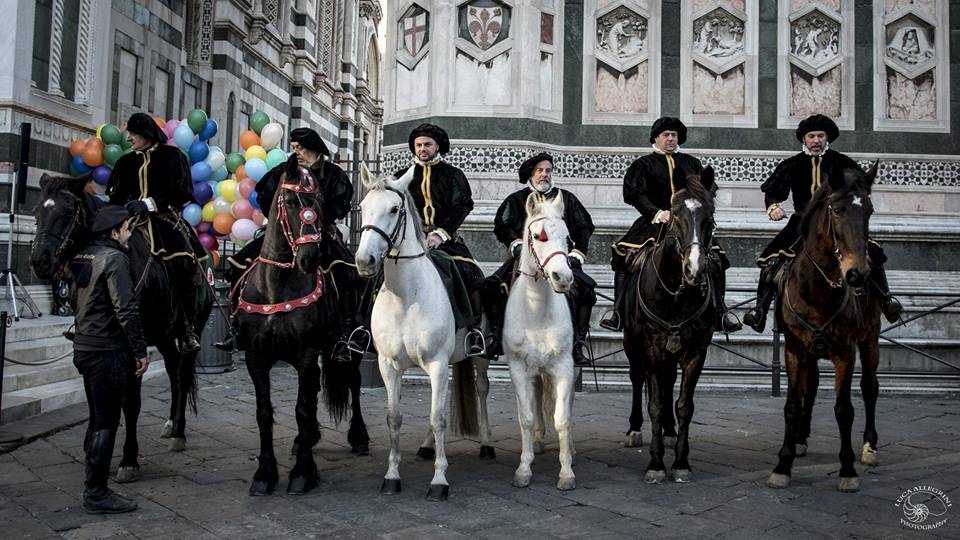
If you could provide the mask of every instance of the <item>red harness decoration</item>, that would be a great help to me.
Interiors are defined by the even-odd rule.
[[[256,304],[248,302],[242,298],[243,286],[249,273],[259,261],[254,261],[238,282],[236,287],[240,287],[240,294],[236,295],[237,301],[237,305],[233,312],[235,314],[241,310],[247,313],[262,315],[291,312],[298,309],[310,306],[321,298],[324,293],[324,284],[322,271],[317,270],[317,281],[316,286],[313,291],[300,298],[283,302],[270,304]]]
[[[532,275],[521,272],[531,277],[537,282],[541,276],[546,280],[545,268],[551,259],[558,255],[568,255],[563,251],[556,251],[552,252],[541,262],[534,248],[533,243],[534,234],[531,234],[530,227],[535,223],[547,218],[541,217],[530,221],[527,226],[528,248],[538,268],[538,273]],[[548,240],[547,233],[543,227],[537,237],[539,241],[544,242]]]

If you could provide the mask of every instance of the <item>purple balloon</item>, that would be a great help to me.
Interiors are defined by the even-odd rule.
[[[193,192],[195,201],[202,206],[213,198],[213,191],[209,184],[205,182],[198,182],[193,184]]]
[[[101,165],[94,169],[92,175],[93,181],[97,184],[102,186],[106,186],[109,181],[111,177],[112,173],[111,169],[105,165]]]
[[[203,246],[205,248],[209,250],[216,250],[219,244],[218,240],[212,235],[205,232],[198,235],[198,239]]]

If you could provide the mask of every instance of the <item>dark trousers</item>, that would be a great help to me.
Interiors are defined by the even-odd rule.
[[[103,430],[117,430],[127,386],[134,373],[134,361],[130,352],[122,350],[93,352],[89,351],[74,351],[74,364],[82,376],[90,415],[89,428],[92,432]]]

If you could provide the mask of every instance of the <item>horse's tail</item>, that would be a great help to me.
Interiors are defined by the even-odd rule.
[[[454,434],[464,436],[479,436],[479,414],[478,397],[474,362],[472,358],[468,358],[453,364],[453,376],[451,414],[451,423]]]
[[[359,380],[359,361],[353,360],[346,362],[334,359],[332,353],[323,354],[322,377],[324,399],[331,419],[336,425],[342,421],[350,407],[351,385],[354,379]],[[351,354],[354,359],[359,355]]]

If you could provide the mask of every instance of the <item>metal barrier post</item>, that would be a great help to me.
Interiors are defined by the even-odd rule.
[[[2,409],[2,391],[3,369],[6,345],[6,331],[9,320],[7,311],[4,311],[0,313],[0,409]],[[0,443],[10,443],[17,442],[23,439],[22,434],[0,430]]]

